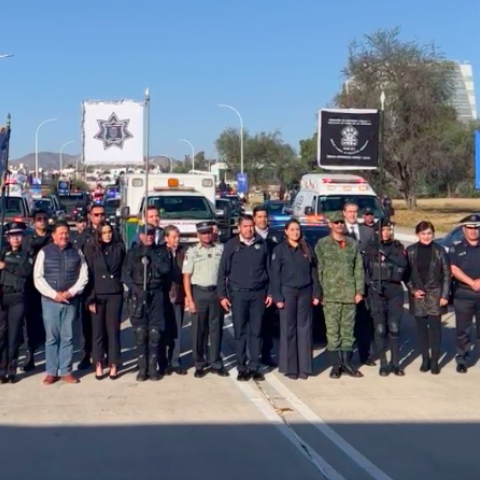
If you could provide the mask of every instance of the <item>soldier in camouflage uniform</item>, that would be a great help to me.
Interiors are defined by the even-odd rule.
[[[329,219],[330,235],[319,240],[315,248],[315,252],[318,259],[319,280],[324,289],[324,313],[326,325],[328,343],[327,348],[332,358],[332,369],[329,376],[336,379],[340,378],[342,372],[356,378],[364,376],[351,363],[354,340],[354,330],[356,306],[363,298],[364,293],[365,277],[362,257],[354,240],[345,235],[345,224],[342,212],[334,212]]]

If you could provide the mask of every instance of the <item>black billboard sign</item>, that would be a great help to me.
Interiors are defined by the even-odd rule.
[[[366,109],[322,109],[319,113],[317,159],[318,164],[322,169],[343,170],[369,170],[378,168],[379,144],[380,112],[378,110]]]

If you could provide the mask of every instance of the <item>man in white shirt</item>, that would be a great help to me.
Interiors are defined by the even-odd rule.
[[[34,268],[34,283],[36,288],[42,296],[42,304],[43,318],[46,334],[45,352],[46,360],[46,376],[43,383],[49,385],[55,383],[59,377],[66,383],[79,383],[78,379],[72,376],[71,369],[73,354],[73,324],[78,312],[79,298],[88,282],[88,269],[83,253],[69,242],[69,227],[66,222],[60,221],[53,226],[52,237],[53,243],[46,246],[38,253]]]

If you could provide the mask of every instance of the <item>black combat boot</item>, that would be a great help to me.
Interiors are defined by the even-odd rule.
[[[383,377],[385,377],[389,376],[390,372],[390,368],[389,368],[385,349],[381,349],[383,350],[379,353],[380,363],[379,375]]]
[[[25,372],[29,372],[35,370],[34,351],[30,349],[27,352],[25,360],[25,364],[23,365],[22,370]]]
[[[393,337],[393,335],[390,339],[391,352],[392,358],[392,370],[394,375],[403,377],[405,374],[404,370],[400,366],[400,338],[397,336]]]
[[[158,356],[155,354],[151,355],[149,355],[148,370],[148,375],[150,380],[153,381],[157,381],[161,380],[162,377],[158,369]]]
[[[9,366],[8,371],[8,381],[11,383],[16,383],[17,366],[17,362],[16,361],[12,361]]]
[[[342,372],[354,378],[359,378],[363,377],[363,374],[354,367],[351,361],[352,356],[352,352],[350,351],[347,352],[343,351],[341,353],[342,362],[342,366],[341,368]]]
[[[330,352],[332,367],[329,376],[333,379],[340,379],[342,374],[341,367],[341,361],[340,356],[338,351],[333,351],[335,352]]]
[[[147,368],[147,359],[145,355],[141,353],[138,357],[138,363],[139,371],[136,378],[137,381],[142,382],[146,381],[148,377]]]

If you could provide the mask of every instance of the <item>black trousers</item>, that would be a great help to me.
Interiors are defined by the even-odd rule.
[[[123,304],[123,293],[120,294],[102,295],[97,295],[97,312],[92,314],[93,345],[93,361],[96,363],[103,363],[106,354],[110,365],[118,365],[120,360],[120,329]]]
[[[45,330],[43,322],[41,296],[40,294],[33,286],[27,290],[26,298],[29,300],[25,305],[25,328],[24,332],[28,350],[32,353],[45,344]]]
[[[165,314],[164,293],[162,289],[147,292],[141,313],[140,315],[131,315],[131,322],[134,329],[138,357],[143,359],[148,356],[158,358],[158,354],[160,343],[161,333],[165,328]]]
[[[24,320],[25,304],[25,300],[23,296],[19,295],[13,295],[9,296],[3,295],[0,302],[0,375],[6,375],[7,373],[16,374],[18,354],[22,339],[22,328]]]
[[[454,298],[454,309],[456,320],[456,348],[457,352],[456,359],[458,365],[466,365],[471,345],[471,338],[473,323],[473,318],[475,318],[476,328],[476,339],[480,338],[480,298],[476,299],[472,299]]]
[[[268,308],[266,308],[262,322],[262,344],[261,359],[266,362],[270,360],[271,358],[273,347],[273,339],[275,335],[275,324],[277,316],[276,311],[276,307],[273,305]]]
[[[285,299],[284,304],[284,308],[279,310],[280,321],[279,372],[292,375],[305,374],[310,375],[312,372],[312,293],[311,288],[299,290],[284,288],[282,293]]]
[[[428,316],[424,317],[415,317],[419,347],[421,353],[424,361],[430,360],[434,365],[438,365],[441,349],[441,343],[442,331],[441,316]]]
[[[260,364],[262,321],[265,309],[266,294],[266,290],[252,291],[242,291],[231,289],[232,318],[234,327],[235,345],[238,371],[243,372],[247,370],[256,371],[260,368]],[[250,356],[250,362],[247,367],[247,347],[248,345]]]
[[[193,351],[193,362],[196,369],[203,368],[207,365],[206,356],[207,352],[205,347],[210,337],[210,357],[208,362],[212,369],[218,370],[223,367],[223,362],[221,356],[221,348],[223,333],[223,325],[221,321],[222,317],[220,313],[221,308],[216,290],[193,285],[192,292],[197,311],[192,317]]]
[[[184,303],[172,304],[169,300],[166,304],[166,312],[165,316],[166,326],[164,334],[162,334],[160,349],[161,349],[160,358],[162,368],[169,366],[173,368],[181,368],[181,347],[182,331],[184,320],[184,315],[185,307]]]
[[[91,357],[92,351],[93,335],[92,314],[83,300],[81,303],[80,311],[82,327],[82,331],[84,340],[84,344],[83,348],[85,357]]]
[[[404,297],[402,287],[398,292],[394,292],[387,294],[381,296],[372,291],[369,299],[371,314],[373,319],[375,344],[381,365],[385,367],[387,363],[386,353],[389,345],[391,352],[391,362],[394,367],[398,367],[400,360],[400,327],[403,314],[403,301]]]
[[[373,320],[364,300],[357,305],[356,310],[354,333],[361,363],[365,361],[370,357],[373,337]]]

